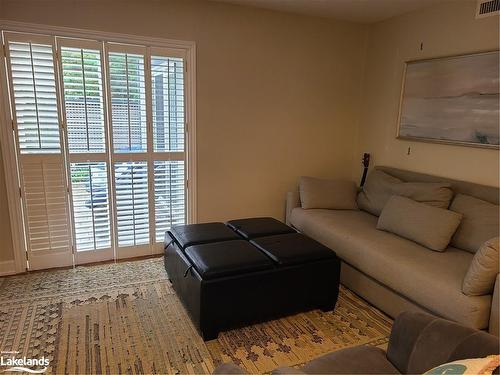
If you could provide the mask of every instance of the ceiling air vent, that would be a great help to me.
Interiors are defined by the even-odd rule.
[[[495,15],[499,15],[500,13],[500,0],[478,0],[476,14],[476,18],[482,18]]]

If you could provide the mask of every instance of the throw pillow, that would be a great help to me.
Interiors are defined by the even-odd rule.
[[[379,216],[383,208],[389,199],[394,194],[393,191],[395,185],[403,182],[399,179],[379,170],[375,169],[368,176],[363,187],[362,191],[358,194],[357,201],[359,208],[374,215]]]
[[[370,173],[362,190],[358,195],[357,202],[359,207],[363,210],[378,216],[391,196],[396,195],[407,197],[413,200],[437,207],[444,208],[448,208],[450,202],[453,196],[449,183],[405,182],[382,171],[375,169]]]
[[[343,209],[348,210],[357,209],[356,199],[357,189],[355,183],[351,181],[328,180],[310,177],[301,177],[299,186],[301,203],[303,209],[323,208],[324,209]]]
[[[438,251],[444,251],[448,245],[461,220],[461,214],[444,209],[430,206],[426,204],[417,202],[405,197],[397,196],[392,196],[387,203],[380,216],[377,225],[377,229],[384,230],[395,234],[418,243],[430,249]]]
[[[499,206],[474,197],[462,194],[457,194],[454,199],[449,209],[464,215],[463,219],[457,231],[453,237],[451,242],[452,246],[474,253],[475,253],[484,242],[499,235],[500,222],[499,221]]]
[[[500,355],[492,355],[484,358],[466,359],[454,361],[436,367],[424,373],[424,375],[491,375],[496,368],[500,366]]]
[[[493,293],[496,277],[499,272],[499,264],[500,260],[499,255],[499,237],[486,241],[475,254],[463,281],[462,290],[464,294],[471,296],[485,295]]]

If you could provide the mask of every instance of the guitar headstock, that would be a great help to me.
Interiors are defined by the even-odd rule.
[[[369,167],[370,159],[370,155],[369,153],[365,153],[363,154],[362,163],[364,168],[368,168]]]

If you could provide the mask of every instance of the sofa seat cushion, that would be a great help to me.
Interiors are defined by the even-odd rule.
[[[236,240],[232,241],[227,241],[189,246],[185,251],[194,266],[202,278],[206,280],[249,272],[255,272],[267,269],[274,268],[271,260],[248,242],[243,240]]]
[[[387,358],[385,352],[381,348],[363,345],[350,348],[342,349],[325,355],[313,360],[300,369],[307,374],[398,374],[400,373],[391,363]],[[273,372],[274,375],[280,372]]]
[[[439,315],[482,330],[487,327],[492,295],[478,296],[467,296],[462,293],[462,283],[473,257],[471,253],[450,247],[443,253],[429,251],[420,245],[393,234],[376,229],[377,217],[362,211],[324,210],[305,210],[296,207],[292,212],[290,222],[299,230],[334,250],[340,258],[354,267],[410,300]]]

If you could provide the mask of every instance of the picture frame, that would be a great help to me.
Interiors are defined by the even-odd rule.
[[[483,52],[407,61],[405,62],[402,80],[397,126],[396,139],[486,148],[499,149],[500,106],[499,87],[499,72],[500,50],[492,50]]]

